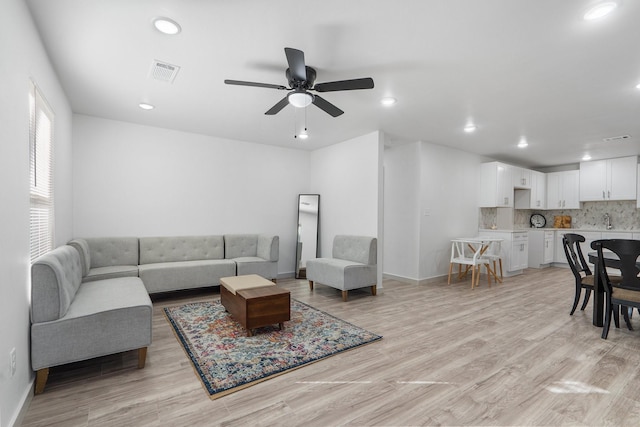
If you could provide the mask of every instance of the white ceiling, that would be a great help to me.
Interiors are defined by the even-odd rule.
[[[595,159],[640,154],[640,75],[640,1],[624,0],[611,16],[593,23],[581,19],[592,0],[326,0],[322,1],[288,0],[26,0],[75,113],[83,114],[246,141],[289,147],[316,149],[377,130],[385,132],[391,144],[420,141],[446,145],[528,167],[539,167],[577,163],[586,151]],[[312,105],[303,111],[289,106],[273,117],[263,114],[285,95],[281,90],[224,85],[225,78],[286,85],[284,46],[304,50],[307,65],[317,68],[317,83],[372,76],[376,86],[371,90],[323,93],[323,97],[346,112],[336,119]],[[148,76],[153,59],[181,66],[174,83],[159,82]],[[173,37],[156,32],[151,21],[158,16],[170,17],[180,24],[183,32]],[[311,137],[305,141],[292,138],[305,119]],[[379,105],[383,96],[397,97],[398,103],[390,108]],[[471,119],[479,128],[473,135],[463,132],[463,126]],[[602,142],[604,137],[632,135],[622,142]],[[142,101],[156,105],[151,112],[137,108]],[[530,144],[525,150],[515,146],[523,135]]]

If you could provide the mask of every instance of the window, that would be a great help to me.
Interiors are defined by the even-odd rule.
[[[30,154],[30,257],[32,262],[39,256],[51,250],[53,246],[54,211],[53,194],[53,134],[54,116],[46,101],[41,95],[33,82],[29,96],[30,113],[29,132]]]

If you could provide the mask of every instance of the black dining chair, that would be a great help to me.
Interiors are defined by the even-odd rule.
[[[627,328],[632,329],[627,308],[640,308],[640,282],[638,262],[640,255],[640,240],[611,239],[609,240],[597,240],[592,243],[592,248],[597,250],[598,256],[597,272],[603,285],[605,293],[605,317],[602,338],[606,339],[608,335],[612,314],[617,327],[618,314],[621,306]],[[607,263],[603,254],[604,250],[608,250],[612,252],[618,257],[621,276],[618,280],[612,280],[607,271]]]
[[[572,233],[565,233],[562,239],[564,250],[567,260],[575,279],[575,294],[573,306],[569,315],[573,315],[580,299],[582,290],[585,289],[585,296],[580,310],[584,310],[588,303],[592,290],[594,290],[594,277],[583,255],[580,244],[585,242],[585,237],[581,235]]]

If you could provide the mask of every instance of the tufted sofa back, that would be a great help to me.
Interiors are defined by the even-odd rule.
[[[335,258],[371,265],[377,265],[377,239],[373,237],[361,236],[336,235],[333,242],[332,257]]]
[[[279,257],[279,237],[270,235],[258,234],[224,234],[225,248],[225,258],[230,259],[246,257],[259,257],[268,261],[278,261]]]
[[[35,260],[31,268],[31,319],[33,323],[37,323],[57,320],[64,316],[73,300],[82,280],[82,267],[79,253],[73,246],[65,245],[54,249]]]
[[[140,252],[140,265],[145,264],[168,262],[219,259],[224,259],[224,240],[222,235],[210,235],[208,236],[186,236],[164,237],[143,237],[139,238]]]

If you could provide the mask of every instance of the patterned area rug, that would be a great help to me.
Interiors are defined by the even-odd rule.
[[[253,337],[246,337],[246,330],[225,311],[220,300],[209,302],[199,302],[164,309],[167,318],[184,348],[211,399],[217,398],[291,370],[353,348],[376,341],[383,337],[362,329],[298,301],[291,300],[291,320],[284,323],[284,330],[280,331],[276,325],[255,329]]]

